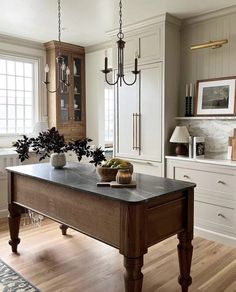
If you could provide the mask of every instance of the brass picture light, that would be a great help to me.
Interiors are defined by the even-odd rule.
[[[193,50],[205,48],[211,47],[213,49],[219,48],[224,44],[228,43],[228,39],[224,39],[222,40],[214,41],[210,41],[207,43],[200,44],[191,46],[190,49]]]

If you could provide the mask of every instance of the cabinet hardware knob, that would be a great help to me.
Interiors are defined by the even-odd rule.
[[[189,176],[187,175],[183,175],[184,178],[189,178]]]
[[[222,218],[226,218],[222,213],[218,213],[217,216]]]
[[[227,184],[223,181],[220,180],[216,182],[219,184]]]

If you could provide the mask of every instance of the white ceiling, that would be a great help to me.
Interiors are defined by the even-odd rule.
[[[118,0],[61,0],[61,17],[63,30],[61,40],[67,42],[87,46],[102,42],[107,40],[105,32],[118,27]],[[43,42],[49,41],[53,39],[58,39],[57,26],[57,0],[0,0],[1,4],[0,33],[32,40]],[[181,19],[188,18],[211,11],[235,5],[235,0],[135,0],[123,0],[123,25],[127,25],[151,17],[167,12]]]

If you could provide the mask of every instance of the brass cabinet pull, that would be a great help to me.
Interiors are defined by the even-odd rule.
[[[227,217],[221,213],[218,213],[217,216],[225,219]]]
[[[217,183],[220,184],[226,184],[224,181],[218,180]]]
[[[134,144],[135,138],[135,125],[134,127],[135,121],[135,113],[133,113],[133,150],[135,150],[136,149]]]
[[[189,176],[187,175],[183,175],[184,178],[189,178]]]
[[[138,115],[136,112],[135,116],[136,124],[136,132],[135,139],[136,151],[138,148],[138,130],[137,132],[138,128]]]
[[[140,150],[140,114],[137,113],[136,116],[136,142],[137,140],[136,144],[137,148],[135,148]]]
[[[140,149],[140,114],[136,113],[133,113],[133,150],[137,150]]]

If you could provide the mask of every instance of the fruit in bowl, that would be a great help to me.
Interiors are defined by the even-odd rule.
[[[116,180],[116,176],[119,169],[129,169],[129,170],[132,175],[133,171],[133,165],[128,161],[118,158],[113,158],[103,163],[100,167],[99,164],[96,168],[97,173],[101,180],[105,182],[114,181]]]

